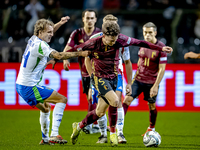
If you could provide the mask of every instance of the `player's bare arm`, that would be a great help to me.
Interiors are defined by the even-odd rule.
[[[70,62],[67,60],[63,60],[63,68],[67,71],[69,71]],[[66,45],[63,51],[63,52],[67,52],[69,50],[73,48],[68,45]]]
[[[158,87],[164,75],[165,71],[166,64],[159,64],[159,69],[158,74],[156,80],[154,84],[150,90],[150,97],[156,96],[158,93]]]
[[[124,61],[125,63],[126,72],[127,76],[128,84],[126,86],[126,95],[131,95],[132,93],[131,85],[132,79],[132,64],[130,60],[130,59]]]
[[[173,49],[172,48],[168,46],[164,46],[162,49],[162,51],[165,51],[167,53],[172,53],[173,51]]]
[[[199,59],[200,58],[200,54],[199,54],[192,52],[187,52],[189,53],[185,53],[184,58],[185,59],[190,59],[188,58],[195,59]]]
[[[72,52],[62,52],[52,51],[49,56],[51,58],[58,59],[59,60],[63,60],[76,57],[82,56],[83,57],[88,57],[86,56],[90,55],[91,52],[90,51],[86,51]]]
[[[54,34],[60,27],[61,26],[67,22],[69,22],[67,21],[71,18],[68,16],[64,16],[66,17],[62,17],[60,21],[54,25]]]
[[[90,58],[89,57],[85,57],[85,65],[88,72],[90,76],[92,75],[93,71]]]

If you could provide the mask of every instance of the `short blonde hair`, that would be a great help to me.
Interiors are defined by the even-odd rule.
[[[45,19],[39,19],[34,26],[34,35],[38,36],[39,35],[39,31],[45,31],[47,27],[47,25],[54,27],[54,23],[52,21]]]
[[[103,23],[107,21],[114,21],[118,22],[118,18],[112,15],[113,14],[110,14],[106,15],[103,19]]]

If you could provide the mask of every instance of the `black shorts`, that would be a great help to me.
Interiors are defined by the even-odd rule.
[[[88,93],[90,86],[90,77],[82,77],[82,81],[83,93],[89,94]]]
[[[149,102],[150,103],[155,103],[156,101],[157,95],[151,98],[150,95],[150,90],[153,85],[154,84],[148,84],[140,82],[136,80],[135,79],[132,85],[132,95],[130,95],[134,98],[138,97],[143,91],[144,96],[144,100]]]
[[[91,79],[91,83],[95,88],[98,92],[98,96],[101,96],[107,104],[109,104],[107,100],[104,96],[106,93],[112,90],[115,91],[117,87],[117,82],[118,80],[117,75],[114,79],[104,78],[100,78],[96,76],[95,77],[92,73]]]

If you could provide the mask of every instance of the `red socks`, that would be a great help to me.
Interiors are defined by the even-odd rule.
[[[128,105],[125,103],[123,103],[122,106],[124,110],[124,115],[126,115],[129,105]]]
[[[150,126],[148,127],[153,128],[155,127],[155,126],[157,115],[157,109],[153,110],[150,110],[149,113]]]
[[[117,121],[117,107],[109,106],[108,113],[110,128],[110,132],[115,132],[115,128]]]
[[[88,113],[85,118],[81,121],[79,125],[81,129],[82,128],[85,127],[85,126],[90,124],[94,122],[99,119],[99,118],[96,113],[95,110],[95,109],[89,112]]]

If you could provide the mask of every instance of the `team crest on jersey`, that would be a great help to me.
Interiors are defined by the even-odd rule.
[[[84,43],[83,39],[82,39],[78,42],[80,43]]]
[[[108,89],[107,85],[104,85],[104,89],[107,90]]]

